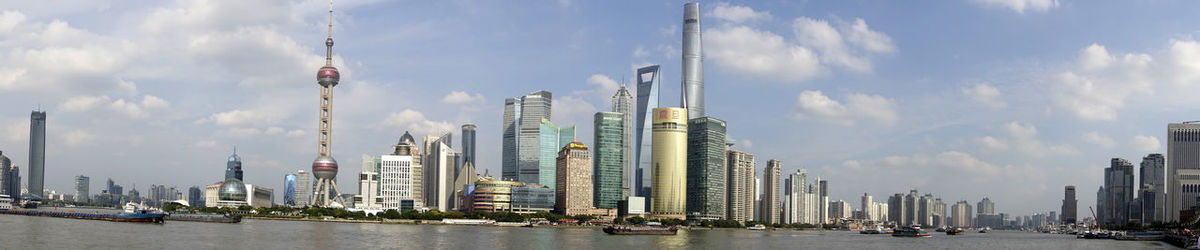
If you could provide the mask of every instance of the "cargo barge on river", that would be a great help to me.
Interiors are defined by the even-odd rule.
[[[10,209],[6,210],[0,210],[0,214],[53,217],[79,219],[100,220],[120,222],[155,223],[162,223],[166,214],[158,213],[154,213],[143,210],[137,211],[134,213],[117,213],[113,214],[103,213],[89,213],[68,211],[64,212],[56,211],[30,210],[20,209]]]
[[[240,223],[243,217],[239,215],[223,214],[203,214],[181,213],[166,214],[168,215],[163,219],[171,221],[184,221],[201,222],[224,223]]]

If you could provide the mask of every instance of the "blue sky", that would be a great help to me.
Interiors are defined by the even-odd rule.
[[[863,192],[881,198],[915,188],[952,202],[990,197],[1001,212],[1020,214],[1058,210],[1063,185],[1078,185],[1081,214],[1091,205],[1110,157],[1123,157],[1137,164],[1146,153],[1164,152],[1166,123],[1195,120],[1196,99],[1187,94],[1200,89],[1200,41],[1195,40],[1198,3],[1183,1],[968,0],[964,1],[791,1],[701,2],[708,114],[727,121],[737,148],[757,155],[760,169],[771,158],[783,160],[785,174],[801,168],[830,181],[832,199],[855,202]],[[318,88],[312,75],[323,62],[327,1],[98,1],[6,1],[0,8],[0,107],[0,149],[22,167],[27,166],[28,112],[39,104],[49,112],[47,188],[71,193],[74,174],[91,175],[95,193],[107,177],[144,191],[151,183],[185,187],[221,181],[225,159],[236,144],[244,160],[247,182],[281,190],[284,173],[309,167],[316,150],[315,135]],[[467,121],[479,125],[479,167],[498,174],[502,99],[544,89],[555,93],[554,123],[578,125],[581,141],[591,144],[591,114],[609,109],[608,96],[641,65],[660,64],[664,68],[663,104],[678,103],[682,1],[337,1],[335,8],[335,65],[343,71],[343,81],[335,90],[333,151],[341,166],[339,181],[344,192],[355,192],[361,154],[385,154],[405,130],[417,136],[454,130]]]

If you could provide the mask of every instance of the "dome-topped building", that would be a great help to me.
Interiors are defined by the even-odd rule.
[[[218,197],[220,201],[230,201],[245,202],[247,195],[246,185],[239,180],[233,178],[229,178],[224,181],[220,185],[218,192]]]
[[[203,203],[195,204],[191,206],[222,207],[231,207],[236,208],[244,206],[259,207],[270,207],[274,206],[273,201],[274,191],[271,189],[245,183],[242,178],[242,158],[237,154],[235,149],[233,154],[228,157],[226,166],[225,177],[222,181],[211,184],[205,186]]]

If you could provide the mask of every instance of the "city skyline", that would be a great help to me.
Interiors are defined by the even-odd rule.
[[[1176,20],[1195,20],[1177,8],[1127,24],[1159,27],[1110,35],[1089,35],[1110,21],[1093,24],[1068,23],[1067,34],[1048,34],[1048,27],[1019,32],[1041,46],[1015,46],[1009,36],[968,30],[1013,30],[1016,23],[1052,22],[1090,13],[1112,13],[1123,6],[1060,4],[1047,7],[1017,7],[971,2],[945,4],[963,13],[938,17],[982,16],[1013,25],[960,23],[940,26],[950,38],[913,29],[929,20],[903,21],[878,12],[894,2],[856,10],[854,3],[755,3],[745,5],[709,3],[701,4],[706,50],[707,113],[727,121],[735,149],[757,155],[759,170],[772,157],[787,163],[784,174],[803,167],[813,176],[836,181],[830,200],[853,200],[865,191],[879,197],[910,188],[933,191],[950,201],[996,198],[999,212],[1021,213],[1056,210],[1063,185],[1074,185],[1087,192],[1079,197],[1082,212],[1095,201],[1087,193],[1098,187],[1109,158],[1137,159],[1149,153],[1165,153],[1165,123],[1188,121],[1185,99],[1172,96],[1188,85],[1158,86],[1153,81],[1192,83],[1187,73],[1176,79],[1122,79],[1118,74],[1186,70],[1187,50],[1197,44]],[[74,175],[116,180],[126,186],[160,184],[182,188],[214,182],[231,145],[242,147],[248,182],[283,191],[280,176],[311,166],[313,127],[311,70],[317,67],[325,19],[323,3],[282,4],[273,9],[271,1],[248,1],[244,7],[202,2],[165,2],[134,8],[101,1],[80,3],[76,8],[49,8],[21,2],[0,12],[0,32],[31,40],[7,39],[0,48],[11,60],[0,64],[24,72],[0,84],[6,108],[0,112],[0,146],[28,178],[28,112],[40,102],[48,112],[45,187],[64,193],[74,188]],[[634,10],[630,2],[553,4],[524,10],[544,19],[532,20],[485,7],[452,11],[443,20],[429,15],[378,12],[397,3],[339,3],[336,31],[342,39],[334,59],[348,81],[339,91],[337,153],[347,166],[357,166],[356,154],[380,155],[404,131],[412,130],[417,137],[453,132],[464,123],[478,124],[478,169],[500,172],[500,112],[502,99],[544,89],[556,93],[554,122],[579,125],[577,139],[591,146],[591,114],[607,110],[618,79],[649,63],[662,65],[661,106],[672,106],[678,98],[682,1]],[[770,58],[812,63],[780,68],[751,68],[722,53],[749,53],[727,39],[735,35],[767,39],[756,47],[766,51],[777,37],[782,48],[811,52],[814,58]],[[462,23],[502,19],[504,24],[534,27],[533,31],[508,29],[482,34]],[[66,67],[50,67],[38,57],[75,52]],[[838,31],[844,40],[819,45],[810,31]],[[444,40],[462,40],[476,33],[497,46],[454,41],[444,45],[424,45]],[[421,3],[411,9],[458,9],[451,3]],[[206,7],[239,18],[204,20]],[[509,58],[533,69],[499,65],[479,66]],[[927,39],[949,39],[944,48],[922,47]],[[1124,72],[1117,67],[1146,64],[1146,71]],[[592,24],[613,16],[633,16],[637,19]],[[903,173],[892,169],[908,165],[925,173]],[[340,174],[340,183],[354,183],[354,174]],[[648,38],[607,38],[645,32]],[[1113,83],[1127,80],[1140,84],[1126,88]],[[383,99],[401,99],[393,105],[377,105]],[[515,44],[523,45],[507,52],[494,49]],[[444,74],[469,70],[480,76]],[[140,174],[166,168],[170,174]],[[237,15],[266,9],[263,15]],[[182,58],[196,58],[186,63],[169,63]],[[393,46],[429,50],[386,49]],[[433,65],[454,71],[430,70]],[[949,181],[946,176],[968,177]]]

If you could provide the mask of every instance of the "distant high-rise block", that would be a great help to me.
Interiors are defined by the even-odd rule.
[[[205,199],[203,190],[198,186],[191,186],[188,190],[187,200],[190,206],[195,207],[205,207]]]
[[[519,174],[519,158],[518,154],[519,150],[518,142],[519,142],[521,98],[507,98],[505,101],[502,129],[502,157],[501,155],[502,172],[501,179],[508,181],[516,181],[520,179]]]
[[[21,192],[20,183],[20,172],[18,167],[13,163],[11,159],[0,152],[0,195],[6,195],[10,197],[15,201],[19,200]]]
[[[559,147],[557,143],[557,136],[545,136],[546,132],[543,128],[543,121],[550,121],[551,115],[552,94],[547,91],[538,91],[521,97],[520,115],[517,133],[518,181],[526,183],[537,183],[553,187],[546,182],[553,182],[554,178],[553,172],[555,156]],[[542,177],[542,170],[548,170],[546,177]],[[559,131],[554,131],[555,135]]]
[[[767,163],[763,176],[763,195],[761,211],[764,222],[773,224],[783,222],[780,219],[781,213],[780,208],[781,204],[780,183],[781,179],[782,164],[780,160],[770,159]]]
[[[1145,197],[1142,200],[1142,219],[1142,223],[1163,222],[1165,218],[1165,210],[1166,190],[1165,181],[1166,177],[1165,170],[1165,157],[1161,154],[1148,154],[1141,162],[1140,175],[1139,197]]]
[[[78,203],[84,203],[89,202],[90,179],[88,176],[78,175],[75,179],[75,197],[74,201]]]
[[[625,146],[624,139],[624,114],[615,112],[597,112],[594,116],[594,140],[592,160],[593,164],[593,179],[594,207],[601,208],[617,208],[618,202],[623,199],[624,182],[628,180],[623,173],[625,164],[624,153]]]
[[[687,138],[687,217],[691,219],[710,220],[723,219],[725,211],[726,146],[726,122],[710,117],[697,117],[689,120]]]
[[[292,194],[293,202],[290,206],[299,207],[304,207],[310,205],[310,200],[314,192],[312,175],[308,172],[304,170],[298,170],[290,174],[297,176],[296,177],[295,182],[295,187]]]
[[[589,214],[593,204],[592,160],[587,146],[578,142],[572,142],[561,149],[556,159],[557,170],[555,195],[556,199],[555,207],[558,212],[567,216]]]
[[[287,206],[295,206],[296,181],[297,175],[290,173],[284,176],[284,189],[283,204]]]
[[[634,187],[636,174],[634,174],[635,170],[636,161],[634,157],[634,124],[635,122],[633,97],[625,85],[623,79],[622,85],[617,92],[612,98],[612,112],[621,113],[623,122],[622,129],[622,190],[621,199],[623,200],[636,194]]]
[[[465,124],[461,126],[462,148],[462,161],[464,166],[466,163],[470,163],[473,165],[477,165],[476,158],[476,134],[477,126],[473,124]]]
[[[1200,138],[1200,123],[1194,122],[1168,124],[1167,152],[1166,157],[1168,182],[1166,192],[1169,198],[1167,199],[1165,221],[1177,221],[1181,219],[1180,212],[1200,204],[1196,202],[1200,194]]]
[[[1129,219],[1129,205],[1134,199],[1135,189],[1133,165],[1125,159],[1117,158],[1112,158],[1110,167],[1105,169],[1105,186],[1106,196],[1103,212],[1106,218],[1105,223],[1122,225],[1128,223]]]
[[[563,127],[559,127],[548,119],[542,119],[539,124],[538,161],[536,172],[531,172],[535,175],[533,181],[526,181],[526,183],[537,183],[545,186],[552,190],[556,190],[556,169],[557,163],[556,159],[559,151],[569,143],[575,140],[575,126]]]
[[[729,150],[727,153],[727,162],[726,199],[727,203],[726,208],[726,218],[732,220],[742,222],[754,220],[756,195],[755,166],[754,155],[736,150]]]
[[[1076,186],[1066,186],[1064,190],[1064,197],[1061,208],[1062,220],[1061,220],[1063,224],[1073,224],[1077,223],[1077,201],[1075,197],[1076,193]]]
[[[450,143],[452,139],[451,134],[448,133],[441,136],[425,136],[425,142],[426,146],[423,159],[423,177],[425,206],[431,209],[445,212],[450,211],[454,204],[452,200],[454,178],[453,173],[458,153],[451,148]]]
[[[653,143],[652,160],[653,172],[651,203],[651,218],[685,218],[687,170],[686,166],[687,136],[688,127],[686,110],[679,108],[655,108],[653,112]]]
[[[653,200],[651,191],[652,163],[652,134],[654,109],[659,107],[659,90],[662,80],[660,65],[652,65],[637,69],[637,99],[636,108],[637,120],[635,124],[635,140],[636,176],[634,177],[637,181],[636,185],[637,195]]]
[[[29,193],[34,195],[40,198],[43,194],[44,188],[45,160],[45,150],[46,144],[45,140],[46,126],[46,121],[47,115],[45,111],[33,111],[31,115],[30,140],[29,161],[29,175],[27,188]]]

